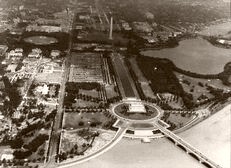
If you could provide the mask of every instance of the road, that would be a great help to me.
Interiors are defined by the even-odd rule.
[[[119,129],[116,134],[114,138],[113,137],[112,141],[96,152],[92,154],[89,155],[89,156],[78,159],[73,160],[71,161],[67,161],[60,164],[59,167],[62,168],[69,167],[74,165],[79,164],[83,162],[87,161],[96,157],[104,153],[113,147],[121,140],[125,133],[127,129],[127,127],[122,127],[124,128],[119,128]]]
[[[155,125],[164,135],[170,138],[174,141],[175,145],[180,145],[180,146],[185,152],[190,154],[190,155],[199,160],[200,163],[204,163],[207,167],[216,168],[222,168],[206,156],[196,148],[192,146],[187,142],[180,137],[175,134],[166,128],[159,124],[159,122],[156,122]]]
[[[56,155],[58,154],[60,137],[61,135],[62,126],[63,114],[64,114],[63,105],[65,93],[65,87],[66,83],[68,80],[70,69],[70,61],[72,44],[73,34],[73,30],[75,25],[74,20],[75,22],[75,15],[73,20],[71,28],[69,34],[69,44],[67,54],[67,56],[64,62],[64,71],[60,88],[59,97],[58,101],[57,114],[55,118],[51,134],[49,145],[47,162],[45,165],[45,167],[51,168],[49,167],[55,167],[56,163]]]

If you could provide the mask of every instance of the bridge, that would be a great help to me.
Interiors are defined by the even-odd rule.
[[[171,141],[177,146],[181,148],[183,150],[188,154],[190,155],[197,160],[202,164],[209,168],[223,168],[217,164],[200,152],[199,150],[192,146],[181,138],[166,128],[167,127],[163,125],[163,121],[159,120],[157,120],[159,121],[153,124]]]

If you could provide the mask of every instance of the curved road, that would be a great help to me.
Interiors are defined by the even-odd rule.
[[[124,128],[119,128],[119,129],[116,134],[115,136],[110,143],[109,143],[99,150],[94,153],[93,153],[88,156],[78,159],[70,161],[67,161],[59,164],[59,167],[63,168],[71,166],[87,161],[96,157],[104,153],[110,149],[114,146],[121,140],[125,133],[127,129],[126,127],[122,127]]]

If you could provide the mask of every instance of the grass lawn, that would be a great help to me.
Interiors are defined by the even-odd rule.
[[[153,92],[151,88],[148,83],[141,83],[141,87],[144,93],[147,97],[154,98],[155,100],[156,97]]]
[[[183,118],[181,114],[170,114],[170,115],[167,120],[168,121],[169,121],[175,124],[178,128],[183,126],[187,123],[192,119],[193,119],[193,116],[184,115],[186,116],[184,117]]]
[[[32,153],[33,154],[29,157],[28,158],[28,159],[34,161],[32,160],[37,160],[37,162],[42,162],[43,164],[44,160],[43,160],[45,157],[45,152],[42,156],[42,154],[39,154],[40,150],[47,150],[45,149],[46,147],[46,143],[45,143],[41,145],[36,152]]]
[[[179,96],[178,101],[169,101],[168,104],[169,105],[173,108],[177,109],[181,109],[184,105],[183,101],[181,97],[180,98]],[[162,93],[164,94],[160,94],[163,98],[167,99],[171,99],[172,95],[173,96],[175,95],[168,93]]]
[[[43,83],[41,82],[48,83],[61,83],[62,79],[62,73],[58,73],[60,72],[56,73],[38,73],[35,77],[35,81],[38,83]]]
[[[153,92],[150,86],[149,85],[149,81],[146,79],[141,71],[138,66],[137,63],[136,59],[133,57],[134,58],[130,58],[129,60],[131,64],[133,70],[137,76],[138,77],[138,81],[141,83],[141,87],[143,91],[146,96],[152,98],[156,98],[156,97]]]
[[[129,60],[131,64],[133,70],[137,76],[140,83],[141,82],[147,82],[148,84],[148,80],[146,79],[141,71],[138,66],[135,58],[130,58]]]
[[[184,90],[187,92],[192,94],[193,96],[194,102],[196,102],[199,97],[203,94],[209,98],[213,98],[213,95],[209,93],[209,90],[208,92],[206,85],[205,87],[206,82],[207,84],[211,84],[207,81],[209,80],[203,79],[194,78],[183,75],[182,75],[179,73],[175,73],[177,77],[179,80],[180,82],[181,80],[181,85],[182,85]],[[199,82],[203,84],[203,86],[198,85]],[[183,81],[188,81],[189,83],[187,84]]]
[[[107,96],[108,99],[118,96],[120,95],[116,92],[115,93],[114,87],[116,86],[112,85],[109,85],[105,87],[106,92]]]
[[[99,97],[99,92],[98,91],[94,89],[95,90],[86,90],[80,89],[79,92],[79,94],[82,94],[90,96],[97,98]]]
[[[98,123],[100,124],[95,127],[102,128],[103,125],[110,121],[110,119],[106,117],[103,113],[65,113],[64,124],[64,128],[67,129],[74,128],[72,129],[87,128],[92,123]],[[80,122],[84,123],[82,124],[84,125],[79,125]]]
[[[98,106],[98,103],[87,101],[85,101],[81,99],[77,99],[76,102],[77,103],[75,103],[71,106],[75,108],[78,107],[85,107],[94,106]]]

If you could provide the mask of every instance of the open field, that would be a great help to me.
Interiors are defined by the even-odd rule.
[[[95,89],[91,90],[86,90],[80,89],[79,92],[79,94],[83,94],[86,95],[97,98],[99,97],[99,92],[96,90]]]
[[[134,57],[129,59],[130,63],[131,63],[132,69],[135,73],[137,77],[139,82],[140,82],[141,86],[142,89],[146,97],[155,98],[156,98],[156,97],[153,92],[149,84],[149,81],[146,79],[141,71],[138,66],[135,58]]]
[[[231,87],[227,86],[222,84],[221,80],[217,79],[206,79],[194,78],[180,74],[175,72],[176,75],[179,80],[180,82],[181,80],[181,84],[186,92],[191,93],[193,96],[195,102],[202,94],[208,97],[209,98],[213,98],[214,96],[210,93],[209,92],[206,85],[211,86],[215,88],[220,89],[227,91],[231,90]]]
[[[118,82],[119,83],[121,84],[121,91],[122,89],[124,93],[124,97],[134,97],[138,96],[138,93],[137,93],[132,79],[128,71],[128,69],[126,69],[125,65],[122,58],[118,56],[114,57],[113,58],[113,62],[116,73],[117,74]]]
[[[146,79],[141,71],[138,66],[135,58],[133,57],[134,58],[130,58],[129,60],[131,64],[133,70],[137,76],[138,77],[138,81],[141,82],[148,82],[148,80]]]
[[[102,126],[110,121],[103,113],[98,113],[99,112],[95,113],[65,113],[64,126],[65,130],[66,129],[74,128],[72,129],[86,128],[90,126],[94,127],[95,126],[94,123],[96,124],[96,127],[98,127],[102,128]]]
[[[76,103],[72,104],[72,106],[77,108],[78,107],[88,107],[91,106],[89,107],[94,106],[98,106],[98,103],[87,101],[80,99],[76,99]]]
[[[168,121],[169,121],[174,124],[177,125],[175,126],[179,128],[185,125],[191,120],[192,120],[193,116],[184,115],[184,116],[180,114],[170,114],[170,115],[167,120]]]
[[[149,84],[147,83],[141,83],[141,87],[145,95],[146,96],[152,98],[156,98],[156,97],[153,92]]]
[[[118,96],[120,95],[116,92],[115,93],[115,88],[114,90],[115,86],[113,85],[109,85],[105,87],[106,92],[107,96],[108,99]]]
[[[26,42],[31,43],[37,45],[47,45],[55,43],[59,42],[58,41],[57,39],[53,37],[41,36],[30,36],[32,37],[28,37],[23,40]]]
[[[35,77],[35,81],[41,83],[39,82],[50,83],[61,83],[62,79],[62,74],[60,73],[38,73]]]

